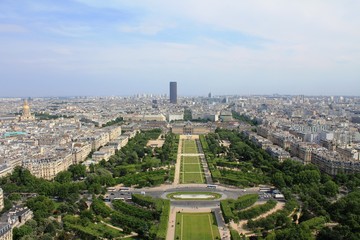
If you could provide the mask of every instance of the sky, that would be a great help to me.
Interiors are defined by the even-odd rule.
[[[169,94],[169,81],[177,81],[179,96],[205,96],[210,92],[214,95],[236,94],[241,95],[264,94],[345,95],[360,95],[360,0],[307,0],[299,1],[277,0],[195,0],[170,1],[166,0],[60,0],[0,0],[0,97],[85,96],[126,96],[138,93]]]

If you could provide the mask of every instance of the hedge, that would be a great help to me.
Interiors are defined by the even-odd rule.
[[[275,207],[277,203],[277,201],[273,200],[269,200],[264,204],[255,206],[247,210],[238,212],[238,216],[239,220],[248,219],[246,220],[251,219],[260,216],[260,215],[269,211]]]
[[[133,216],[141,219],[152,220],[154,220],[155,216],[154,212],[147,210],[143,208],[137,207],[133,205],[128,204],[120,200],[115,200],[111,202],[115,210],[123,213],[127,215]]]
[[[127,227],[133,231],[134,231],[140,234],[141,235],[148,231],[149,229],[149,223],[141,219],[124,214],[118,212],[114,212],[111,216],[111,223],[114,225],[122,228]]]
[[[239,234],[236,230],[232,229],[230,229],[231,240],[242,240],[241,236]]]
[[[163,206],[162,205],[162,210],[160,218],[160,221],[158,226],[158,230],[156,236],[156,240],[165,240],[166,238],[168,225],[170,212],[170,200],[162,200]]]
[[[245,195],[238,198],[235,203],[235,209],[238,210],[244,209],[253,205],[258,199],[258,194],[247,194],[249,195]]]
[[[249,186],[249,181],[245,179],[234,178],[230,177],[222,177],[224,176],[218,178],[221,183],[229,185],[238,186],[242,186],[244,187]],[[221,176],[222,175],[223,175],[220,171],[219,170]]]
[[[141,206],[155,208],[155,202],[152,197],[142,195],[140,194],[132,194],[132,201],[137,204]]]
[[[236,217],[234,215],[229,204],[229,201],[227,200],[222,200],[221,202],[220,200],[220,205],[223,215],[225,222],[228,223]]]
[[[326,223],[327,221],[326,217],[322,216],[318,217],[312,218],[308,220],[301,223],[301,225],[307,225],[310,229],[314,229],[319,230],[322,226],[322,225]]]

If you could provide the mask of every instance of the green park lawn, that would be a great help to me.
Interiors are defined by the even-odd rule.
[[[184,240],[207,240],[220,239],[220,235],[215,218],[212,213],[177,213],[176,220],[176,224],[175,239]]]
[[[204,178],[202,173],[182,173],[181,176],[181,181],[183,184],[196,183],[204,183]]]
[[[183,156],[182,159],[185,164],[188,163],[200,163],[200,160],[198,156]]]
[[[199,164],[184,164],[183,167],[183,171],[186,173],[200,173],[202,172],[201,167],[201,165]]]
[[[186,156],[182,158],[181,173],[181,183],[204,183],[204,177],[199,157],[195,156]]]
[[[182,152],[185,154],[196,154],[198,153],[196,143],[194,140],[183,140],[182,148]]]

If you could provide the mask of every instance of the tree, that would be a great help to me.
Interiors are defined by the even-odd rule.
[[[346,226],[350,228],[350,231],[355,232],[360,232],[360,217],[359,219],[360,213],[360,191],[355,191],[350,193],[336,202],[331,205],[329,211],[331,213],[332,217],[335,221],[337,221],[343,225],[348,225]]]
[[[33,211],[34,215],[34,219],[37,220],[50,216],[55,209],[55,205],[53,201],[47,197],[43,196],[39,196],[29,199],[26,203],[26,205]]]
[[[276,226],[281,226],[285,225],[286,226],[290,225],[291,222],[289,218],[286,214],[281,213],[280,215],[279,213],[276,219]]]
[[[89,169],[91,173],[95,172],[95,166],[92,162],[89,167]]]
[[[123,166],[121,165],[116,167],[115,166],[115,171],[114,175],[119,177],[124,176],[128,174],[132,174],[136,173],[136,170],[135,165],[127,165]]]
[[[128,158],[128,162],[133,164],[138,162],[139,160],[139,159],[138,155],[136,151],[133,151],[129,157]]]
[[[36,221],[32,219],[29,219],[25,224],[29,226],[33,229],[35,229],[37,226],[38,225]]]
[[[13,231],[13,239],[16,240],[17,240],[27,235],[30,235],[33,231],[33,230],[30,226],[26,225],[24,225],[18,228],[14,228]]]
[[[141,166],[143,170],[146,170],[151,169],[155,167],[158,167],[160,164],[160,160],[155,158],[146,158],[148,159],[144,158],[146,159],[142,164],[142,166]]]
[[[87,210],[88,208],[88,206],[85,199],[80,199],[78,203],[79,208],[80,212],[83,211]]]
[[[85,166],[81,164],[77,164],[75,165],[71,165],[68,170],[69,171],[72,173],[74,181],[75,180],[77,180],[86,176],[86,166]]]
[[[44,231],[44,233],[48,233],[54,235],[56,231],[56,229],[55,225],[51,222],[49,222],[46,227]]]
[[[91,221],[93,221],[94,217],[92,213],[93,212],[89,210],[85,210],[80,212],[80,217],[82,218],[86,218]]]
[[[323,186],[323,188],[325,195],[329,196],[330,197],[335,197],[338,192],[338,188],[339,188],[337,184],[333,181],[332,180],[328,180]]]
[[[280,172],[276,172],[278,173],[275,173],[272,179],[272,181],[275,185],[276,186],[280,188],[280,189],[285,187],[286,185],[284,178],[283,179],[283,174]]]
[[[69,171],[64,171],[60,172],[56,175],[55,180],[56,181],[60,183],[68,183],[72,181],[72,173]]]
[[[11,181],[18,184],[18,185],[33,186],[34,186],[36,178],[32,175],[31,175],[30,171],[21,167],[15,167],[15,168],[10,178]]]
[[[45,233],[43,236],[42,235],[40,239],[43,240],[53,240],[54,238],[53,237],[54,235],[49,233]]]
[[[312,234],[309,228],[306,226],[295,225],[287,229],[281,231],[277,231],[276,234],[276,240],[310,240],[315,239],[312,235]]]
[[[17,193],[13,193],[9,195],[8,198],[10,201],[17,201],[21,200],[21,195]]]
[[[315,183],[319,183],[320,181],[320,174],[318,170],[303,170],[305,171],[301,171],[298,175],[297,180],[298,183],[310,184]]]

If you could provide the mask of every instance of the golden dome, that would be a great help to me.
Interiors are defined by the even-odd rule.
[[[26,109],[24,108],[29,109],[29,106],[27,100],[25,100],[24,103],[23,108]]]

